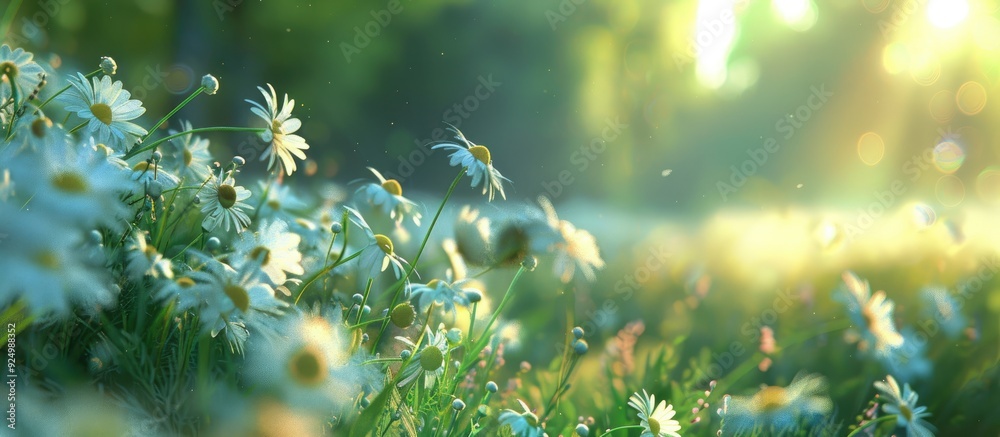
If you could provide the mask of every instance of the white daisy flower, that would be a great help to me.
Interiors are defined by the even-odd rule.
[[[201,226],[209,232],[221,225],[226,232],[232,228],[238,233],[242,232],[250,223],[250,218],[245,211],[255,209],[244,201],[251,197],[251,192],[240,186],[236,186],[236,182],[231,172],[226,172],[221,168],[218,176],[213,175],[209,181],[199,194],[199,199],[203,205],[201,210],[205,215]]]
[[[596,280],[595,269],[603,268],[605,264],[599,253],[599,249],[594,238],[589,232],[576,228],[572,223],[558,218],[554,208],[548,198],[541,195],[538,200],[546,215],[549,225],[560,233],[562,240],[553,246],[556,256],[554,268],[556,273],[564,283],[569,283],[572,279],[576,269],[580,270],[586,280],[592,282]]]
[[[146,112],[140,100],[130,100],[131,94],[123,88],[122,81],[112,81],[111,76],[104,76],[100,79],[95,77],[90,81],[83,75],[78,72],[78,77],[68,79],[73,88],[56,98],[64,103],[67,111],[74,112],[81,118],[87,121],[87,132],[96,136],[99,141],[107,141],[119,146],[116,150],[121,150],[148,133],[145,129],[129,121],[136,119]]]
[[[274,184],[268,189],[268,182],[264,180],[259,180],[257,193],[267,193],[267,197],[264,201],[261,206],[260,216],[273,218],[283,220],[294,226],[295,221],[299,219],[299,214],[308,211],[309,205],[297,196],[292,188],[286,184]]]
[[[950,338],[954,338],[961,334],[964,329],[968,326],[968,322],[962,313],[959,304],[950,292],[942,287],[927,287],[921,293],[926,309],[925,313],[940,325],[945,334]]]
[[[209,151],[209,141],[189,133],[169,141],[170,146],[165,147],[163,166],[169,169],[190,183],[195,182],[199,183],[208,179],[211,174],[210,166],[213,159]],[[193,125],[187,121],[180,121],[180,131],[170,130],[170,135],[191,130]]]
[[[7,144],[0,146],[0,159],[15,155],[25,150],[40,151],[52,144],[64,144],[74,142],[73,138],[60,126],[56,125],[48,118],[43,115],[32,112],[28,112],[23,115],[19,116],[14,127],[14,134]]]
[[[273,170],[276,160],[280,159],[280,163],[289,177],[297,168],[293,155],[301,160],[306,160],[303,150],[308,150],[309,146],[302,137],[294,134],[301,126],[300,120],[291,117],[291,112],[294,107],[294,100],[289,100],[286,93],[282,106],[279,111],[277,94],[271,85],[267,84],[270,94],[261,87],[257,87],[265,98],[266,106],[249,99],[245,100],[252,105],[251,111],[267,123],[267,129],[260,136],[266,142],[270,142],[270,146],[264,152],[261,157],[261,161],[269,158],[268,170]]]
[[[176,301],[175,311],[181,312],[192,309],[196,309],[203,304],[203,296],[208,295],[212,291],[211,286],[205,283],[198,283],[190,276],[183,275],[167,281],[161,281],[156,293],[156,297],[161,300],[168,301]]]
[[[14,78],[14,83],[18,88],[19,95],[22,100],[38,86],[45,72],[41,66],[32,60],[34,55],[20,48],[12,49],[7,44],[3,44],[0,49],[0,90],[6,89],[6,93],[0,93],[7,97],[11,95],[10,90],[11,84],[8,80],[9,76]]]
[[[188,275],[193,282],[206,285],[196,289],[205,293],[201,298],[202,303],[199,309],[199,314],[203,329],[214,337],[224,330],[234,351],[240,351],[248,334],[247,325],[259,328],[269,328],[266,323],[268,316],[280,315],[287,304],[276,298],[273,288],[265,282],[261,281],[260,272],[254,265],[248,264],[238,270],[203,255],[205,263],[202,270],[194,271]]]
[[[10,167],[11,179],[17,183],[22,196],[30,197],[32,207],[54,212],[62,220],[71,221],[83,226],[94,227],[101,225],[120,230],[130,213],[121,198],[135,189],[135,183],[129,179],[129,173],[111,163],[103,152],[86,144],[81,145],[54,143],[37,154],[22,155],[17,164]]]
[[[159,184],[161,189],[172,189],[177,187],[181,180],[176,176],[169,172],[164,170],[161,165],[151,160],[153,159],[141,160],[136,159],[137,162],[131,166],[132,173],[131,179],[136,182],[138,188],[145,188],[154,183]]]
[[[395,254],[393,242],[388,236],[381,234],[375,234],[361,215],[354,208],[344,207],[349,213],[349,219],[363,231],[367,239],[367,245],[362,249],[358,259],[358,265],[360,270],[367,273],[369,278],[375,278],[380,273],[385,271],[391,265],[396,279],[402,277],[405,273],[404,264],[409,265],[403,258]]]
[[[884,381],[874,382],[875,388],[884,396],[883,409],[886,413],[897,415],[897,426],[906,428],[908,436],[919,437],[933,437],[935,428],[923,418],[930,416],[926,406],[917,406],[918,394],[912,390],[909,384],[905,384],[902,391],[895,379],[889,374]]]
[[[404,343],[414,350],[408,364],[400,372],[400,381],[397,386],[402,387],[422,377],[424,388],[429,389],[433,387],[444,372],[446,363],[446,357],[449,352],[449,344],[447,340],[447,333],[442,324],[436,333],[427,327],[425,331],[425,337],[419,348],[416,344],[405,337],[396,337],[396,339]]]
[[[139,281],[147,275],[156,278],[172,279],[173,275],[172,264],[169,258],[165,258],[158,252],[154,246],[147,244],[145,232],[135,234],[132,238],[128,247],[127,260],[127,272],[133,280]]]
[[[826,394],[827,386],[824,377],[817,375],[798,375],[788,387],[765,386],[752,396],[733,396],[725,410],[725,432],[749,431],[759,427],[772,427],[774,432],[781,432],[791,429],[805,422],[821,420],[832,409],[832,402]]]
[[[280,220],[269,221],[265,220],[259,224],[259,231],[252,233],[243,233],[234,244],[234,267],[238,268],[247,263],[252,263],[258,266],[274,286],[281,287],[288,281],[287,274],[302,275],[304,271],[302,265],[302,255],[298,249],[302,237],[288,231],[288,225]],[[282,291],[287,293],[287,288]]]
[[[19,205],[0,201],[0,234],[5,235],[0,245],[0,292],[0,307],[8,307],[23,298],[33,314],[45,314],[50,312],[60,315],[67,314],[72,306],[78,306],[87,310],[92,310],[112,304],[117,296],[117,290],[111,286],[103,266],[90,261],[81,230],[73,224],[56,220],[55,216],[39,209],[21,209]]]
[[[909,327],[904,327],[901,332],[903,339],[902,345],[896,348],[892,348],[888,354],[875,357],[899,380],[906,382],[917,378],[929,376],[933,370],[932,362],[926,356],[928,344],[924,335]]]
[[[466,170],[466,174],[472,178],[471,186],[476,188],[482,180],[484,195],[488,194],[489,201],[493,200],[497,191],[505,199],[502,181],[511,181],[502,175],[493,167],[491,155],[489,149],[482,145],[477,145],[468,140],[458,129],[452,126],[448,129],[456,133],[455,139],[461,141],[462,145],[450,143],[437,144],[431,149],[442,149],[454,152],[450,155],[450,166],[460,166]]]
[[[370,366],[362,366],[350,353],[350,336],[345,330],[338,311],[331,311],[327,314],[297,312],[283,318],[277,335],[254,337],[248,345],[247,364],[244,368],[247,379],[262,390],[274,394],[293,407],[321,414],[328,414],[334,411],[352,407],[354,396],[345,396],[345,393],[361,393],[365,384],[377,385],[377,376],[382,376]]]
[[[503,426],[506,425],[510,427],[515,436],[520,437],[541,437],[547,435],[540,426],[538,418],[522,400],[517,399],[523,411],[519,412],[514,410],[506,409],[501,412],[498,418],[499,423]]]
[[[903,343],[903,338],[896,329],[893,319],[894,303],[887,298],[885,291],[879,291],[872,294],[868,282],[859,278],[853,273],[848,271],[843,274],[843,279],[846,285],[847,292],[842,294],[846,298],[851,320],[861,328],[862,342],[860,346],[863,348],[872,347],[876,354],[880,356],[885,356],[891,353],[892,349],[900,347]]]
[[[385,213],[399,225],[406,217],[410,217],[416,225],[420,225],[421,214],[416,204],[402,196],[402,187],[395,179],[385,179],[382,174],[372,167],[367,167],[378,179],[379,183],[367,183],[357,189],[356,194],[367,202]]]
[[[657,405],[654,395],[648,395],[644,389],[642,395],[637,392],[630,397],[628,404],[638,411],[638,416],[641,420],[640,425],[644,428],[640,437],[665,437],[669,436],[680,437],[679,432],[681,428],[679,422],[673,419],[676,413],[671,405],[662,400]]]
[[[408,292],[412,301],[416,302],[424,309],[431,305],[437,305],[441,306],[445,313],[450,313],[455,311],[455,305],[466,307],[470,305],[469,293],[482,293],[478,290],[473,288],[467,288],[462,286],[474,281],[471,279],[462,280],[451,283],[438,279],[434,279],[426,284],[412,284],[408,286]]]

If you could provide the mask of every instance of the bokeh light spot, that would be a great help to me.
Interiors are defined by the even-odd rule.
[[[965,189],[964,184],[961,179],[953,175],[943,175],[937,182],[935,188],[935,193],[938,200],[943,206],[951,208],[961,204],[965,196]]]
[[[862,162],[869,166],[874,166],[880,162],[884,156],[885,146],[883,139],[877,133],[871,132],[866,132],[857,140],[857,153]]]
[[[936,168],[943,173],[947,174],[951,174],[957,171],[962,165],[965,159],[965,151],[957,144],[950,141],[944,141],[935,146],[933,152],[933,162]]]
[[[911,76],[916,83],[923,86],[929,86],[937,82],[941,75],[941,66],[939,61],[933,53],[929,51],[923,51],[911,55],[910,61]]]
[[[967,1],[963,0],[930,0],[927,5],[927,17],[931,25],[940,29],[951,29],[960,24],[968,17],[969,11],[969,5]]]
[[[913,219],[916,226],[921,229],[925,229],[933,225],[937,219],[937,215],[933,208],[928,205],[920,203],[913,206]]]
[[[970,81],[963,84],[956,93],[956,104],[959,110],[965,114],[970,115],[978,114],[986,106],[987,94],[986,89],[979,83],[975,81]]]
[[[905,71],[910,62],[910,55],[906,46],[899,42],[894,42],[887,45],[886,46],[883,51],[882,58],[883,66],[888,73],[893,74],[897,74]]]
[[[1000,204],[1000,167],[996,166],[990,166],[985,169],[977,176],[976,185],[977,194],[981,200],[989,204]]]

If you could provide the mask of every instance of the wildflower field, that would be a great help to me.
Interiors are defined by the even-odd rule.
[[[1000,155],[996,136],[1000,79],[1000,3],[993,1],[737,1],[567,0],[524,3],[451,0],[364,5],[226,1],[114,1],[109,5],[68,0],[0,2],[0,327],[5,333],[1,435],[52,436],[1000,436]],[[442,89],[452,96],[424,104]]]

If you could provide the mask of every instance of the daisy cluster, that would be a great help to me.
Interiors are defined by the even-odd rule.
[[[31,52],[0,46],[0,175],[0,232],[8,236],[0,245],[0,303],[3,322],[15,322],[27,348],[36,348],[55,332],[70,342],[59,359],[82,363],[90,384],[106,388],[112,397],[101,405],[117,420],[107,422],[107,432],[240,434],[268,433],[267,424],[247,417],[271,417],[306,435],[351,433],[467,435],[501,427],[528,436],[540,421],[487,406],[498,385],[489,379],[511,337],[502,313],[518,295],[518,279],[550,260],[555,280],[567,286],[594,281],[604,263],[592,234],[557,216],[551,201],[502,208],[465,205],[450,226],[444,208],[462,180],[468,178],[489,202],[506,198],[504,185],[511,183],[495,168],[490,150],[452,127],[453,139],[432,146],[445,151],[457,174],[428,225],[423,205],[405,196],[401,183],[369,167],[374,179],[352,181],[353,197],[335,183],[321,186],[318,195],[300,194],[287,182],[301,166],[311,145],[297,133],[303,124],[292,114],[296,102],[267,84],[246,109],[262,123],[246,127],[201,127],[176,115],[197,97],[219,93],[220,82],[209,74],[179,106],[147,124],[147,110],[115,76],[119,67],[112,58],[102,58],[94,71],[59,77],[52,67],[40,65]],[[29,368],[30,395],[24,395],[24,411],[43,411],[68,382],[42,368]],[[231,132],[252,132],[267,144],[260,167],[211,144],[209,138]],[[643,426],[676,435],[669,411],[649,398],[638,404]],[[576,328],[557,378],[567,387],[575,364],[589,348]],[[68,419],[23,424],[38,434],[59,435],[80,424]],[[515,272],[505,293],[487,291],[490,276],[508,277]],[[436,263],[419,263],[424,252],[441,255]],[[267,176],[256,181],[243,174],[248,169]],[[48,84],[62,80],[66,85],[56,90]]]

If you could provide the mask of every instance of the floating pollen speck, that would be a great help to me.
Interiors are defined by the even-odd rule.
[[[804,184],[800,183],[796,185],[796,188],[800,189],[803,188]]]
[[[672,173],[672,169],[666,169],[661,172],[661,176],[663,177],[667,177],[668,176]]]

